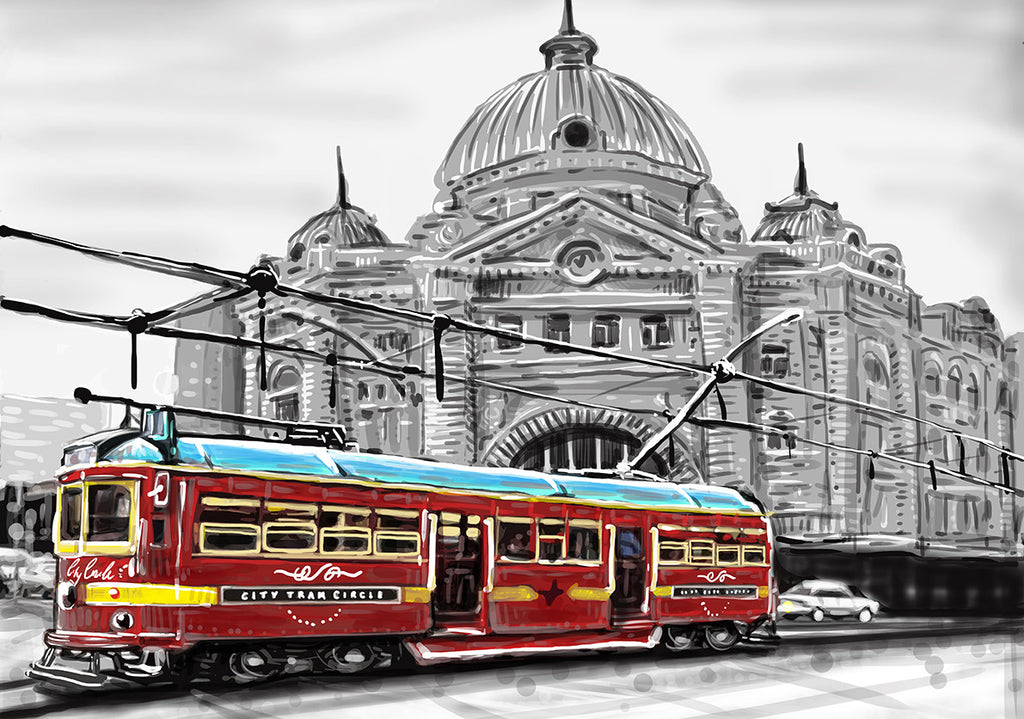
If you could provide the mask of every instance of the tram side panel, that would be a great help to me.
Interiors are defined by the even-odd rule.
[[[426,495],[318,482],[253,480],[249,478],[197,477],[192,483],[181,527],[184,559],[179,576],[181,584],[201,590],[212,590],[215,596],[209,605],[191,607],[180,614],[180,629],[187,644],[213,639],[338,636],[423,633],[430,627]]]
[[[603,527],[601,510],[596,507],[556,502],[529,502],[503,501],[498,504],[494,527],[495,547],[493,584],[489,593],[489,624],[494,632],[502,634],[545,633],[606,629],[609,624],[609,596],[607,560],[610,551],[609,532]]]
[[[674,514],[660,513],[651,528],[658,547],[651,560],[656,563],[656,581],[651,584],[654,618],[661,624],[710,623],[729,620],[750,623],[770,614],[770,547],[764,518],[724,514]]]

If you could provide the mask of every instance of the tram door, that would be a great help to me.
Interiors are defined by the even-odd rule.
[[[477,623],[481,608],[480,602],[483,572],[483,543],[481,517],[477,515],[468,515],[452,512],[441,512],[437,536],[436,557],[436,587],[434,593],[434,612],[435,622],[442,625]]]
[[[615,589],[611,597],[613,624],[641,616],[646,584],[646,561],[643,549],[644,531],[641,527],[619,527],[616,534],[615,556],[614,561]]]

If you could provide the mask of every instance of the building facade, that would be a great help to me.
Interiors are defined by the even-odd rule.
[[[544,66],[500,89],[480,105],[457,134],[437,174],[433,209],[416,220],[404,240],[386,238],[369,213],[351,204],[339,161],[339,194],[334,206],[308,220],[289,240],[283,257],[271,260],[284,282],[326,293],[464,319],[531,335],[678,363],[710,364],[766,319],[794,306],[806,310],[804,321],[766,334],[738,363],[748,373],[920,417],[1009,448],[1015,447],[1017,399],[1016,341],[1006,339],[982,299],[926,307],[908,285],[899,248],[872,244],[864,231],[810,189],[801,153],[793,194],[771,203],[749,238],[737,214],[713,182],[711,167],[692,132],[671,108],[635,82],[595,65],[596,40],[567,23],[540,48]],[[247,337],[256,337],[262,320],[268,340],[338,356],[337,367],[276,354],[266,361],[266,387],[257,351],[215,358],[231,389],[218,382],[196,381],[182,403],[344,424],[361,448],[468,463],[545,469],[613,467],[664,426],[666,416],[685,402],[702,379],[690,373],[559,352],[506,339],[449,331],[442,334],[443,400],[435,384],[432,327],[291,300],[270,300],[265,308],[243,301],[210,316],[211,327],[235,321]],[[939,464],[1016,487],[1014,467],[993,450],[933,426],[805,395],[734,380],[701,412],[781,429],[787,436],[685,426],[643,467],[677,481],[711,482],[747,489],[771,506],[782,539],[815,545],[868,538],[875,549],[1019,556],[1021,520],[1012,495],[900,464],[895,458]],[[199,346],[179,346],[178,375],[187,378],[210,361]],[[383,376],[373,361],[423,368],[423,372]],[[544,395],[595,405],[575,407]]]

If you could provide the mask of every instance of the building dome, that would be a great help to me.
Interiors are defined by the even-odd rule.
[[[455,139],[437,175],[436,184],[441,191],[454,189],[470,176],[550,151],[567,152],[593,150],[638,156],[656,164],[681,168],[702,179],[711,173],[706,158],[690,130],[671,108],[633,81],[592,64],[598,46],[591,37],[578,31],[572,23],[571,12],[567,12],[560,33],[539,47],[546,59],[546,69],[520,78],[491,96],[473,113]]]
[[[336,202],[328,209],[311,217],[288,240],[287,259],[292,262],[304,263],[311,253],[351,249],[368,249],[390,247],[392,243],[376,224],[376,219],[361,208],[351,204],[348,198],[347,185],[341,162],[339,148],[338,161],[339,192]]]
[[[799,160],[798,171],[793,193],[778,203],[765,203],[765,215],[750,239],[754,242],[779,242],[790,244],[796,242],[813,241],[820,238],[834,239],[838,235],[844,235],[849,226],[843,219],[838,210],[838,203],[832,203],[821,199],[818,194],[808,188],[806,171],[803,155],[803,147],[801,143],[798,147]],[[851,243],[860,246],[863,241],[859,236],[850,238]]]

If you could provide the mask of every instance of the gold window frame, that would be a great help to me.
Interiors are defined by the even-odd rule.
[[[742,553],[742,564],[746,566],[767,566],[766,558],[767,554],[765,546],[759,545],[754,545],[752,546],[743,546]],[[757,559],[752,561],[747,558],[748,553],[752,554],[756,552],[759,556]]]
[[[81,530],[82,534],[81,551],[88,554],[119,556],[134,554],[137,548],[136,542],[138,534],[139,514],[137,482],[114,480],[90,481],[84,481],[82,521]],[[119,486],[128,490],[129,500],[128,541],[90,541],[86,539],[87,529],[90,514],[89,509],[89,488],[100,486]]]
[[[375,556],[384,557],[419,557],[421,550],[421,538],[419,533],[407,530],[378,530],[374,532],[372,551]],[[384,552],[380,550],[378,544],[381,539],[414,540],[416,547],[414,551],[402,552]]]
[[[285,521],[266,522],[261,525],[261,544],[263,551],[275,554],[303,554],[316,553],[318,546],[317,528],[314,522]],[[299,548],[283,548],[270,546],[268,535],[277,531],[308,533],[311,540],[309,547]]]
[[[259,554],[261,546],[261,533],[259,525],[249,524],[223,523],[202,523],[200,526],[199,551],[204,554],[231,555]],[[242,549],[236,550],[206,547],[206,535],[209,530],[227,530],[246,534],[251,533],[255,540],[255,547],[251,549]]]
[[[495,534],[496,540],[501,537],[502,523],[515,524],[525,524],[531,526],[530,535],[530,557],[526,559],[514,558],[503,555],[497,557],[495,561],[517,564],[523,564],[535,562],[537,557],[537,549],[538,533],[533,525],[535,524],[535,520],[529,517],[513,516],[497,516],[497,526]]]
[[[688,542],[684,540],[660,540],[658,544],[658,563],[662,566],[677,566],[689,564],[690,555]],[[667,559],[662,556],[661,549],[682,550],[683,556],[678,559]]]
[[[712,540],[689,540],[688,557],[688,564],[700,566],[713,566],[716,560],[715,551],[715,542]],[[696,548],[709,549],[710,555],[705,561],[702,557],[698,562]]]
[[[84,539],[85,519],[85,492],[84,483],[82,481],[60,485],[58,489],[57,508],[54,519],[53,534],[53,543],[56,554],[73,554],[80,553]],[[78,535],[76,539],[70,540],[62,539],[61,535],[63,527],[62,522],[64,496],[69,490],[77,490],[81,495],[78,516]]]
[[[582,566],[598,566],[602,563],[603,549],[603,534],[601,530],[601,524],[598,520],[578,519],[568,519],[565,531],[565,548],[563,552],[565,563]],[[591,560],[572,558],[568,557],[568,544],[570,531],[574,528],[583,528],[596,530],[597,536],[597,559]]]
[[[323,554],[328,556],[351,557],[363,557],[371,555],[373,550],[373,539],[370,529],[363,527],[344,527],[339,529],[333,528],[325,528],[321,530],[321,535],[318,550]],[[343,550],[335,550],[331,551],[324,549],[324,540],[329,537],[338,538],[351,537],[354,536],[365,537],[366,549],[361,551]]]
[[[736,544],[720,544],[715,547],[714,558],[717,566],[740,566],[742,559],[741,546]],[[723,554],[731,552],[735,554],[735,559],[731,560],[727,560],[723,559]]]

